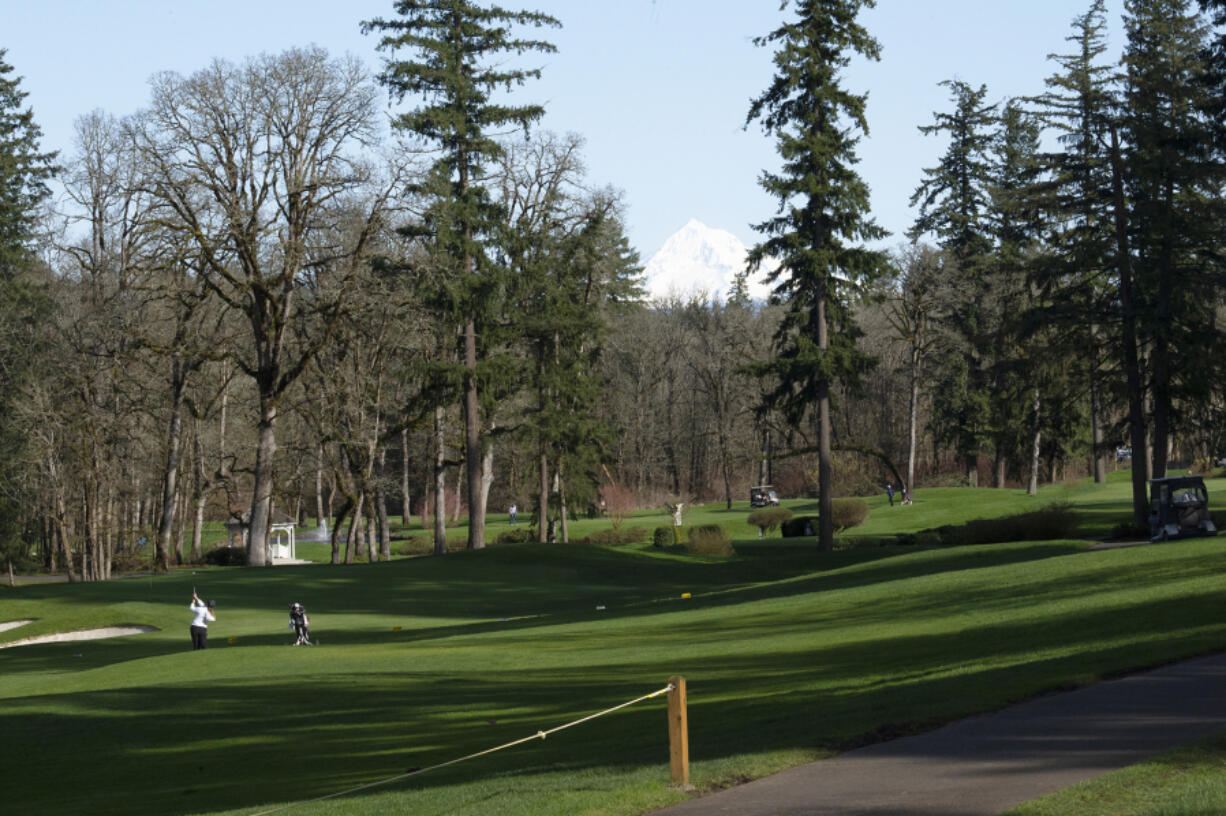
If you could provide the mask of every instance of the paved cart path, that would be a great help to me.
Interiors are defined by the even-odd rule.
[[[657,811],[652,816],[692,816],[696,814],[731,814],[751,816],[995,816],[1020,803],[1136,762],[1152,755],[1226,730],[1226,653],[1187,661],[1069,692],[1051,694],[990,714],[958,721],[928,733],[879,743]]]

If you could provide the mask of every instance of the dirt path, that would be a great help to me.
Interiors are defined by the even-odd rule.
[[[1020,803],[1131,764],[1162,751],[1226,730],[1226,654],[1179,663],[1071,692],[1048,695],[995,713],[955,722],[933,732],[874,745],[654,812],[654,816],[691,816],[695,814],[730,814],[749,816],[995,816]]]

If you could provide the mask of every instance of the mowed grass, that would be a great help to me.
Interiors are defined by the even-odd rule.
[[[1226,734],[1191,745],[1179,748],[1113,773],[1089,780],[1054,794],[1031,801],[1009,811],[1005,816],[1210,816],[1226,812]]]
[[[688,678],[693,782],[704,789],[726,785],[855,745],[1133,669],[1219,649],[1226,643],[1226,610],[1221,603],[1226,552],[1218,539],[1201,539],[1156,546],[1088,552],[1080,540],[919,551],[888,547],[754,559],[699,558],[641,548],[524,545],[374,565],[205,570],[87,585],[24,586],[0,593],[0,621],[36,617],[35,623],[0,634],[0,642],[43,633],[126,623],[155,624],[163,631],[120,639],[26,646],[0,651],[0,767],[5,768],[5,810],[23,813],[238,814],[318,797],[519,739],[660,688],[673,673]],[[304,814],[637,814],[686,796],[669,788],[665,703],[660,698],[513,749],[371,790],[286,811]],[[193,585],[220,604],[209,652],[189,652],[187,605]],[[286,607],[295,599],[307,605],[318,648],[289,648]],[[1126,516],[1127,485],[1112,484],[1074,494]],[[882,525],[926,509],[921,495],[913,507],[874,510]],[[998,496],[964,490],[958,508]]]

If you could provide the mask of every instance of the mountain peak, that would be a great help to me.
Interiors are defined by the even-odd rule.
[[[666,240],[661,248],[650,258],[644,269],[645,284],[650,298],[659,300],[674,296],[685,298],[700,295],[710,298],[726,299],[732,288],[735,276],[745,270],[747,249],[741,240],[730,232],[710,227],[695,219],[690,219],[685,225]],[[764,275],[760,273],[749,280],[749,293],[752,298],[764,300],[769,293],[769,287],[760,281]]]

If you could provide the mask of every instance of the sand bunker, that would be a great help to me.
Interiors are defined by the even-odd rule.
[[[6,643],[0,643],[0,649],[23,645],[30,645],[44,643],[102,639],[157,631],[156,627],[134,625],[110,627],[59,633],[33,637]],[[28,620],[15,624],[20,625]]]
[[[34,619],[23,619],[21,620],[17,620],[5,622],[0,622],[0,632],[16,628],[27,624],[33,622]]]

